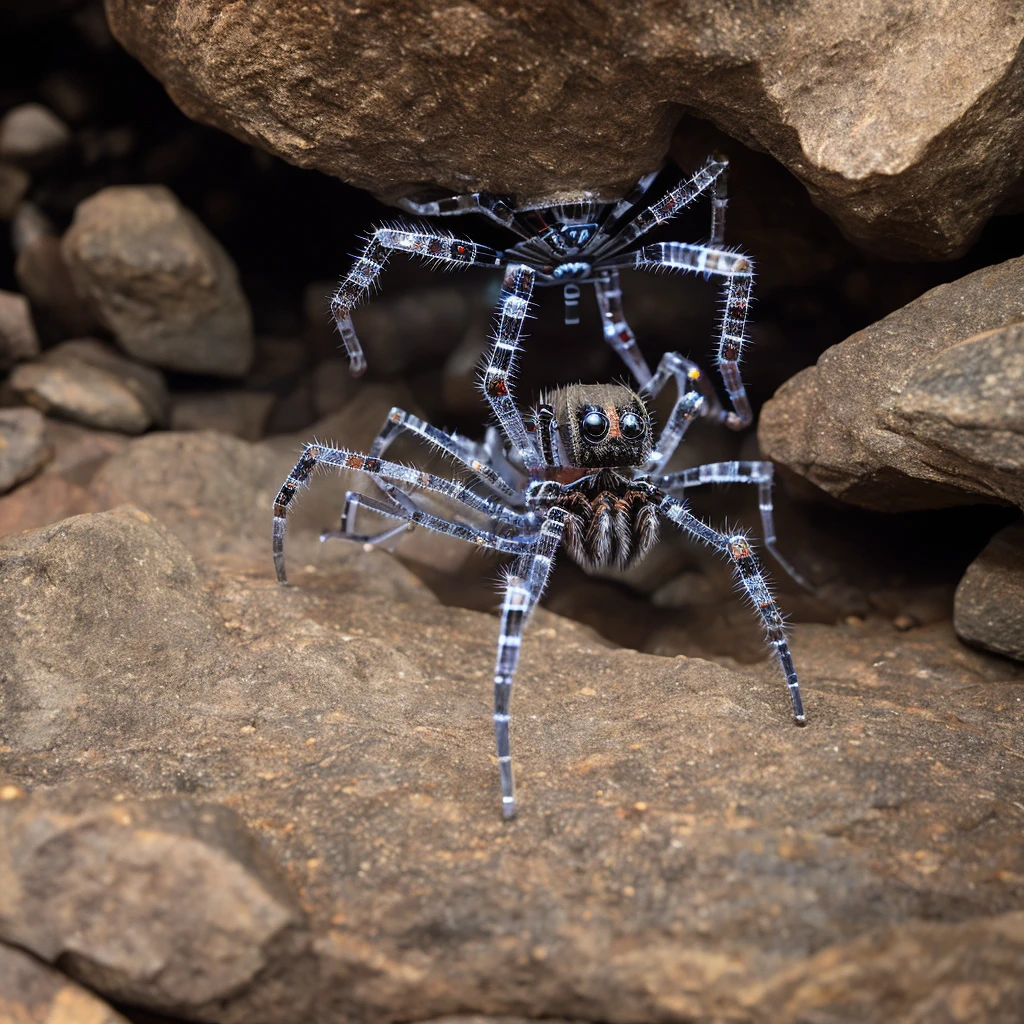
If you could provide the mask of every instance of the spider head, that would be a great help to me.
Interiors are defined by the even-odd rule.
[[[563,451],[573,466],[589,468],[623,468],[643,465],[648,459],[653,446],[653,431],[651,418],[640,396],[625,385],[581,385],[563,387],[548,397],[559,426]]]

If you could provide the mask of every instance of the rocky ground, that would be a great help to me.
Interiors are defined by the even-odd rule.
[[[0,460],[0,1024],[412,1021],[521,1024],[525,1021],[1009,1024],[1024,1020],[1024,558],[1024,297],[1019,130],[1023,24],[1002,0],[951,16],[940,3],[893,11],[871,1],[800,10],[690,14],[666,27],[654,8],[555,5],[540,19],[472,7],[305,5],[147,5],[50,0],[3,9],[0,19]],[[806,729],[793,726],[783,680],[724,564],[671,535],[634,571],[589,578],[564,558],[526,634],[512,710],[520,817],[501,820],[490,713],[499,561],[417,530],[392,553],[318,541],[355,479],[317,475],[289,522],[290,588],[277,585],[269,552],[270,503],[304,442],[314,436],[365,449],[393,404],[478,435],[483,415],[474,375],[497,291],[490,275],[442,278],[395,259],[380,294],[356,315],[371,371],[355,383],[339,355],[324,301],[367,225],[395,216],[358,191],[276,159],[321,168],[390,199],[413,188],[488,186],[518,193],[623,186],[669,154],[684,169],[718,151],[731,160],[727,241],[750,251],[759,270],[752,347],[743,369],[760,416],[756,437],[694,427],[679,465],[762,455],[776,461],[779,545],[815,585],[811,595],[773,567],[809,712]],[[674,346],[706,362],[716,296],[702,280],[624,277],[625,309],[649,359]],[[516,389],[525,402],[551,382],[620,377],[592,308],[570,329],[555,297],[541,296]],[[737,487],[693,498],[700,515],[759,528],[755,495]],[[187,121],[119,44],[141,59],[184,110],[268,152]],[[704,238],[705,209],[665,237]]]

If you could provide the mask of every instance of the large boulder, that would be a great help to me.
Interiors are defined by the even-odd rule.
[[[233,553],[196,543],[189,525],[217,520],[187,510],[222,498],[200,486],[165,505],[200,561],[149,515],[133,510],[87,515],[1,542],[0,614],[11,635],[0,651],[5,688],[0,720],[9,802],[0,822],[0,936],[63,966],[101,993],[164,1013],[217,1022],[428,1019],[454,1013],[614,1021],[870,1019],[884,1004],[887,1019],[1016,1021],[1024,993],[1019,966],[1024,946],[1018,771],[1006,769],[1021,729],[1020,668],[959,646],[947,623],[896,635],[887,624],[803,627],[795,643],[811,722],[795,729],[777,665],[736,668],[609,647],[585,627],[540,610],[527,630],[513,709],[521,817],[503,823],[498,806],[489,684],[499,623],[493,616],[444,606],[413,585],[396,586],[402,569],[386,555],[350,546],[292,558],[294,587],[278,587],[265,556],[268,539],[248,532],[248,501],[217,510],[223,529],[245,528]],[[252,453],[272,450],[233,440],[235,477],[255,496],[273,468]],[[109,461],[139,466],[156,438],[141,438]],[[179,480],[191,472],[178,439]]]
[[[758,438],[765,455],[832,495],[860,506],[887,512],[988,501],[1024,504],[1024,257],[984,269],[937,288],[826,351],[817,363],[788,380],[762,409]]]
[[[668,6],[607,0],[581,7],[563,1],[536,10],[412,0],[356,8],[337,0],[297,7],[277,0],[231,5],[214,0],[153,4],[106,0],[108,18],[116,37],[158,77],[185,112],[302,166],[316,167],[390,199],[429,184],[459,193],[484,188],[528,200],[583,188],[618,194],[664,158],[683,112],[709,119],[732,136],[771,153],[801,179],[850,237],[888,256],[945,257],[963,251],[1024,171],[1024,58],[1017,0],[984,0],[966,7],[929,0],[895,6],[882,0],[796,5],[784,0],[761,4]]]

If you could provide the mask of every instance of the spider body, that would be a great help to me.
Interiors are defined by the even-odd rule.
[[[715,482],[757,483],[767,548],[776,556],[771,497],[772,464],[756,462],[712,464],[666,475],[657,467],[672,454],[705,399],[694,391],[683,392],[661,434],[656,438],[643,396],[623,385],[575,385],[553,390],[525,420],[510,394],[508,376],[514,368],[514,349],[500,386],[484,390],[499,418],[504,437],[492,428],[483,444],[456,434],[448,434],[398,408],[392,409],[368,454],[317,444],[308,445],[281,488],[274,506],[273,551],[278,581],[286,583],[284,544],[288,509],[296,495],[319,466],[361,471],[374,481],[381,497],[348,491],[339,531],[322,535],[377,546],[416,525],[513,556],[505,579],[494,683],[494,721],[504,816],[513,817],[516,808],[510,747],[510,698],[526,622],[545,589],[558,548],[564,544],[571,556],[586,568],[633,564],[650,551],[662,519],[729,559],[737,581],[754,606],[785,677],[796,722],[804,723],[803,705],[782,618],[759,562],[745,533],[716,530],[693,515],[679,495],[691,486]],[[465,481],[437,475],[384,459],[387,447],[402,433],[413,435],[449,457],[469,475]],[[374,535],[356,532],[355,521],[360,508],[397,521],[398,525]],[[448,515],[437,515],[427,501],[440,497],[454,510]],[[670,352],[662,364],[681,358]]]
[[[499,308],[499,323],[509,330],[494,334],[486,366],[501,368],[510,347],[517,345],[535,286],[563,285],[567,323],[578,323],[577,310],[581,285],[593,285],[606,339],[644,389],[655,378],[639,349],[622,307],[619,273],[622,269],[665,270],[702,275],[720,282],[722,311],[717,326],[716,361],[732,408],[724,408],[707,380],[698,372],[695,378],[706,400],[700,412],[736,430],[752,423],[752,413],[739,370],[744,349],[754,270],[750,257],[723,246],[727,162],[711,158],[696,173],[659,192],[654,183],[662,179],[657,172],[645,176],[626,197],[609,201],[587,192],[536,205],[516,206],[513,200],[481,192],[421,203],[406,199],[398,205],[419,217],[444,217],[476,213],[495,221],[520,239],[506,249],[496,249],[430,226],[403,224],[375,228],[331,300],[331,310],[356,375],[366,370],[366,361],[352,321],[352,312],[375,284],[392,252],[402,252],[448,268],[495,267],[504,270],[505,286]],[[647,232],[663,224],[707,194],[713,211],[708,239],[702,243],[666,242],[635,246]]]

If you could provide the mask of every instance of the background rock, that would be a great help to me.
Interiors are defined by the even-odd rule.
[[[164,368],[231,377],[244,376],[253,359],[251,316],[231,259],[207,230],[162,185],[106,188],[83,202],[76,210],[74,221],[61,246],[78,293],[87,299],[120,344],[132,357]]]
[[[263,436],[268,418],[275,401],[275,396],[266,392],[222,391],[184,393],[176,395],[170,417],[170,425],[173,430],[214,430],[250,441],[257,441]]]
[[[18,254],[15,266],[15,272],[19,285],[35,306],[53,316],[65,330],[80,336],[96,329],[99,325],[96,317],[77,294],[61,251],[60,239],[54,235],[40,233],[26,242]]]
[[[103,430],[114,430],[132,434],[141,433],[155,422],[166,422],[168,398],[166,386],[159,371],[133,363],[94,339],[81,339],[67,342],[47,351],[41,360],[19,365],[11,375],[10,387],[30,404],[45,412]]]
[[[0,409],[0,494],[9,490],[17,484],[32,477],[52,454],[46,437],[44,417],[37,411],[32,409]]]
[[[1024,661],[1024,524],[1017,523],[997,533],[968,569],[956,590],[954,622],[958,635],[967,642]]]
[[[71,135],[67,126],[49,108],[37,103],[30,103],[17,106],[7,111],[0,120],[0,159],[36,167],[50,160],[70,143]]]
[[[19,361],[31,358],[39,353],[39,342],[33,322],[28,301],[24,296],[0,290],[0,370],[4,370]]]
[[[127,1020],[97,997],[70,980],[64,975],[25,953],[8,945],[0,944],[0,1020],[8,1024],[117,1024],[128,1024]]]
[[[816,364],[787,381],[762,411],[757,434],[764,454],[842,500],[885,511],[938,507],[982,500],[1023,502],[1024,430],[1021,403],[1024,392],[1024,333],[1014,325],[1024,321],[1024,257],[985,269],[934,290],[827,351]]]
[[[0,220],[8,220],[12,217],[17,206],[22,200],[30,185],[30,177],[23,169],[7,163],[0,163]]]
[[[164,83],[173,99],[189,114],[303,166],[317,167],[391,199],[427,184],[462,193],[482,188],[527,199],[585,188],[618,193],[663,160],[682,111],[706,118],[755,149],[765,149],[800,178],[849,236],[887,256],[947,257],[961,251],[1024,173],[1024,156],[1016,142],[1023,130],[1024,30],[1014,0],[987,0],[964,11],[924,0],[896,11],[879,0],[796,8],[786,3],[672,12],[641,3],[558,4],[539,20],[525,10],[501,15],[470,5],[438,7],[418,0],[357,12],[334,0],[309,8],[297,19],[272,2],[228,11],[209,0],[191,0],[182,8],[107,0],[107,15],[117,38]]]

